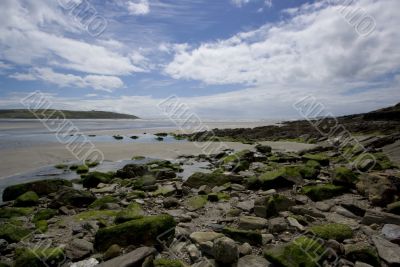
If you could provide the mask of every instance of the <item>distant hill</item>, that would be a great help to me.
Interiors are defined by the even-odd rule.
[[[115,112],[97,111],[81,111],[61,110],[65,117],[69,119],[138,119],[138,117],[133,115],[116,113]],[[26,109],[7,109],[3,110],[0,110],[0,119],[36,119],[36,116]],[[44,112],[47,116],[47,113],[49,117],[55,110],[48,109],[50,110],[38,111],[37,114]]]

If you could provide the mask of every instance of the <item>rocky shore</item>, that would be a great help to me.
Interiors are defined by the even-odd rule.
[[[171,266],[221,267],[302,266],[398,266],[400,262],[400,171],[382,152],[377,138],[366,138],[363,143],[368,151],[377,161],[363,171],[356,170],[342,155],[348,148],[322,144],[315,148],[297,153],[272,151],[270,146],[256,144],[250,150],[236,151],[229,150],[213,155],[183,156],[174,162],[160,160],[142,164],[129,164],[115,172],[104,173],[93,171],[94,163],[79,166],[58,165],[62,170],[78,172],[81,178],[71,181],[54,179],[10,186],[3,193],[3,203],[0,209],[0,266],[34,267],[39,266],[72,266],[76,267],[105,266]],[[185,182],[179,177],[183,165],[195,164],[199,162],[209,166],[204,171],[193,173]]]

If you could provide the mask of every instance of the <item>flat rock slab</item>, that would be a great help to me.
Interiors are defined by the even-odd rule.
[[[214,232],[195,232],[190,235],[190,239],[199,244],[200,243],[206,242],[208,241],[212,241],[216,239],[224,236],[223,234]]]
[[[400,246],[397,245],[379,236],[373,236],[372,239],[376,248],[377,248],[380,258],[387,262],[387,263],[391,265],[400,264]]]
[[[262,257],[254,255],[248,255],[239,259],[237,266],[238,267],[267,267],[271,265],[272,264]]]
[[[121,256],[115,258],[97,265],[97,267],[132,267],[141,266],[141,264],[148,256],[156,254],[156,250],[154,248],[146,247],[141,247],[131,252]]]
[[[400,216],[388,213],[370,210],[368,210],[364,216],[361,222],[362,224],[369,225],[376,223],[377,224],[393,224],[400,225]]]
[[[395,243],[399,244],[400,242],[400,227],[399,225],[389,224],[385,224],[381,231],[384,237],[388,240]]]

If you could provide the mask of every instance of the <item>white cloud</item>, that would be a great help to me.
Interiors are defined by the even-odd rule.
[[[137,0],[133,1],[128,1],[127,6],[129,13],[133,15],[145,15],[149,13],[150,11],[150,5],[148,0]]]
[[[292,12],[292,18],[277,24],[268,24],[254,31],[240,33],[228,39],[204,44],[194,48],[187,48],[176,52],[174,59],[165,67],[165,72],[176,79],[184,79],[197,80],[210,84],[242,84],[258,86],[281,85],[303,86],[320,85],[322,90],[328,90],[328,85],[336,84],[338,88],[333,94],[342,89],[346,83],[364,81],[372,81],[383,78],[392,73],[400,71],[400,55],[397,50],[400,45],[400,32],[396,29],[400,22],[400,17],[395,14],[400,8],[400,2],[395,0],[374,1],[370,0],[360,0],[354,2],[354,8],[361,8],[368,14],[375,18],[377,26],[374,32],[367,37],[361,37],[345,19],[341,13],[339,7],[330,5],[325,1],[308,4]]]
[[[123,87],[124,85],[123,81],[119,78],[115,76],[95,75],[87,75],[82,77],[77,75],[69,74],[58,73],[49,68],[35,68],[29,73],[16,73],[9,76],[10,77],[21,81],[25,81],[40,80],[50,83],[55,84],[61,87],[69,87],[88,88],[92,88],[96,90],[100,90],[110,92],[116,89]]]
[[[250,3],[251,2],[261,2],[261,0],[231,0],[232,4],[233,4],[238,7],[241,7]],[[273,0],[264,0],[264,3],[265,7],[271,8],[273,4],[272,1]],[[263,9],[262,7],[261,10]]]

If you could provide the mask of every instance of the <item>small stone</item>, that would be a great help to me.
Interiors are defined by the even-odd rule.
[[[207,255],[213,257],[213,247],[214,243],[211,241],[206,241],[208,242],[203,242],[199,244],[199,248],[201,252],[205,255]]]
[[[287,219],[289,223],[289,225],[296,228],[297,230],[304,231],[304,226],[299,223],[295,218],[291,217],[287,217]]]
[[[360,218],[348,210],[342,207],[338,206],[336,207],[335,208],[335,212],[346,217],[354,219],[357,219]]]
[[[164,207],[168,209],[170,208],[179,206],[179,200],[177,198],[171,197],[167,197],[169,198],[164,199],[163,203]]]
[[[153,248],[147,247],[141,247],[127,254],[114,258],[110,260],[97,265],[97,267],[106,267],[127,266],[141,266],[141,265],[145,260],[148,256],[155,255],[157,251]]]
[[[214,243],[213,252],[214,256],[218,263],[219,262],[225,264],[231,264],[237,261],[239,257],[239,251],[237,246],[234,240],[231,239],[226,237],[223,237],[216,239]]]
[[[247,189],[242,185],[238,184],[231,184],[231,189],[235,191],[243,191]]]

